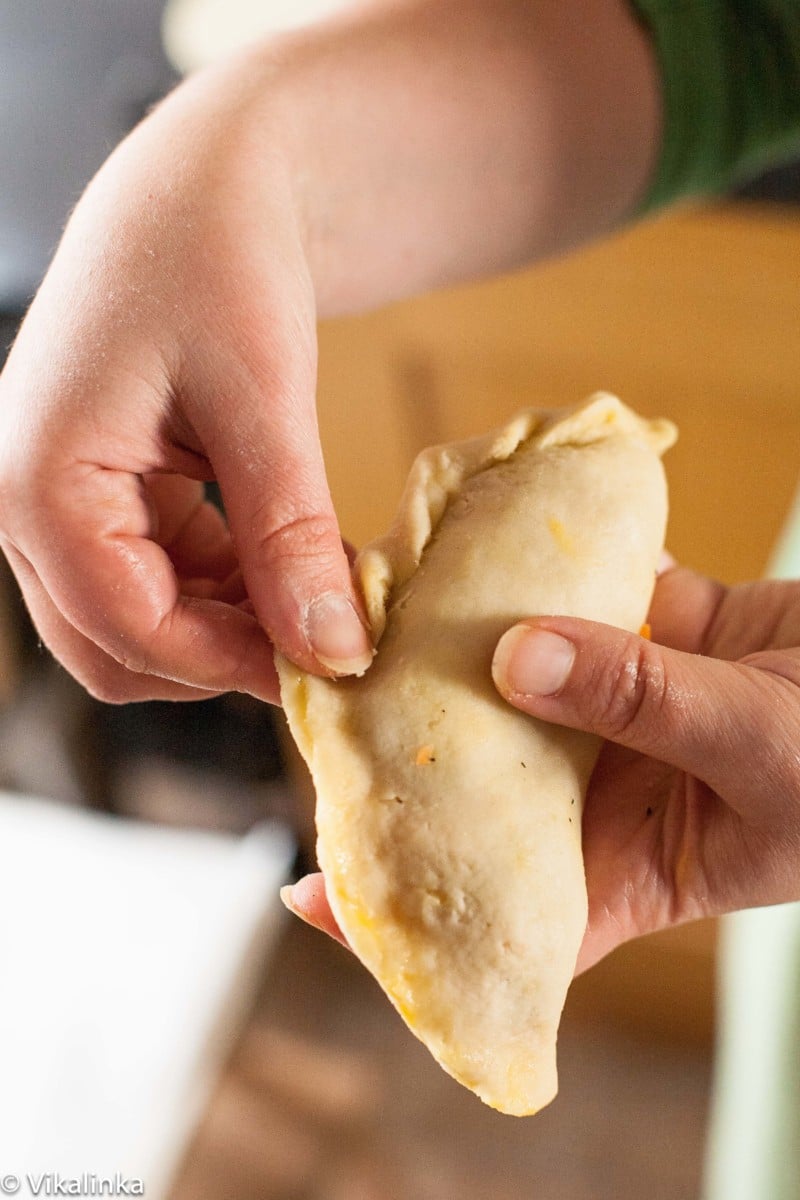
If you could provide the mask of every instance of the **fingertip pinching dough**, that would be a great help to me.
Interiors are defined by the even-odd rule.
[[[555,1036],[585,927],[587,907],[581,847],[581,805],[600,744],[595,737],[534,720],[507,705],[492,686],[491,661],[499,636],[519,619],[539,614],[567,614],[638,630],[646,617],[665,530],[668,497],[660,456],[676,437],[670,422],[643,419],[610,395],[598,394],[574,410],[526,411],[488,436],[426,450],[415,460],[392,530],[362,550],[355,567],[378,649],[373,664],[361,678],[318,679],[279,659],[283,703],[296,741],[311,770],[317,793],[318,855],[331,908],[352,949],[377,979],[409,1026],[445,1069],[492,1107],[517,1115],[533,1113],[553,1099],[557,1089]]]

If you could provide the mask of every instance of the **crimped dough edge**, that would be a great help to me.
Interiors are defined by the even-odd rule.
[[[534,440],[542,447],[590,444],[618,434],[634,435],[661,456],[676,440],[678,430],[667,418],[649,419],[641,417],[611,393],[599,391],[575,408],[525,409],[500,428],[471,439],[429,447],[418,455],[412,466],[394,520],[388,532],[369,543],[358,556],[353,570],[362,592],[375,645],[383,635],[392,593],[409,580],[419,565],[423,552],[449,505],[471,477],[511,457],[522,444]]]

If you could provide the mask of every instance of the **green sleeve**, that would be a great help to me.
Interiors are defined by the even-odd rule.
[[[662,73],[664,128],[660,160],[643,205],[645,212],[678,197],[719,192],[800,150],[800,2],[796,0],[629,0],[651,33]]]

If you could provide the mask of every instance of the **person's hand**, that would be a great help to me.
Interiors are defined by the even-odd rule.
[[[589,922],[577,969],[584,970],[622,941],[697,917],[800,898],[800,582],[760,582],[729,588],[676,566],[659,576],[650,614],[652,641],[600,624],[560,617],[542,617],[521,623],[502,637],[492,666],[499,690],[513,705],[539,718],[596,733],[607,738],[591,780],[583,818],[583,841],[589,899]],[[337,936],[319,875],[302,880],[286,898],[297,914]]]
[[[338,675],[364,670],[372,657],[325,480],[315,418],[316,318],[371,308],[409,294],[511,268],[603,232],[640,209],[661,141],[659,75],[648,32],[619,0],[591,0],[577,24],[568,6],[501,0],[429,0],[425,3],[360,5],[327,24],[258,43],[184,83],[119,147],[80,200],[0,380],[0,537],[44,642],[91,691],[105,699],[190,698],[233,688],[275,699],[272,646],[307,670]],[[220,484],[230,529],[204,501],[201,481],[215,478]]]
[[[501,641],[494,662],[495,680],[508,701],[537,717],[601,734],[607,740],[593,775],[584,813],[583,842],[591,912],[578,968],[585,968],[623,941],[685,920],[800,898],[800,757],[797,752],[800,710],[800,583],[755,582],[730,589],[679,567],[659,576],[651,610],[652,642],[602,625],[560,618],[534,620],[513,628]]]
[[[372,656],[326,483],[315,417],[316,311],[288,164],[286,125],[258,101],[266,86],[236,65],[192,79],[163,103],[110,158],[77,206],[45,282],[31,308],[0,380],[0,537],[41,637],[63,663],[94,695],[106,700],[185,699],[238,689],[271,701],[278,698],[272,644],[307,670],[331,674],[363,670]],[[203,480],[219,481],[230,528],[204,497]]]

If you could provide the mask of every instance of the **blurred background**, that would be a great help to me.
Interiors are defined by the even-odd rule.
[[[560,1098],[535,1120],[519,1122],[489,1111],[439,1070],[349,954],[322,936],[277,916],[275,889],[290,872],[313,864],[313,795],[278,714],[240,695],[192,705],[140,704],[118,709],[92,701],[41,648],[6,568],[0,576],[0,785],[9,796],[45,796],[59,806],[37,813],[36,835],[25,842],[33,864],[47,859],[47,830],[68,838],[53,812],[94,813],[122,836],[132,829],[185,833],[162,850],[144,846],[124,897],[126,921],[151,920],[140,948],[145,971],[158,934],[180,941],[183,926],[159,919],[158,875],[185,861],[185,888],[197,888],[198,912],[212,894],[207,846],[219,849],[219,892],[229,900],[247,837],[266,827],[275,836],[247,895],[230,901],[229,926],[195,923],[184,934],[206,945],[206,960],[170,981],[166,954],[161,999],[175,1010],[160,1056],[135,1096],[145,1108],[175,1067],[186,1086],[164,1113],[151,1194],[186,1200],[502,1200],[537,1195],[552,1200],[676,1200],[700,1195],[715,1034],[716,927],[704,922],[624,947],[573,985],[560,1037]],[[613,391],[642,413],[675,419],[682,437],[666,461],[671,491],[670,549],[680,560],[731,583],[762,574],[794,498],[798,466],[787,448],[799,437],[797,269],[800,253],[800,169],[789,165],[721,202],[682,209],[559,262],[490,283],[426,297],[321,327],[319,410],[330,481],[345,535],[357,545],[386,528],[414,454],[426,444],[481,432],[525,405],[570,405],[599,387]],[[263,31],[311,21],[343,5],[335,0],[81,0],[21,0],[0,8],[0,317],[4,350],[49,260],[69,209],[110,148],[183,73]],[[30,1051],[63,1089],[59,1048],[93,986],[89,977],[67,1024],[25,1030]],[[121,1001],[132,984],[121,968],[110,994],[117,1021],[93,1039],[149,1040],[146,1012]],[[213,990],[214,953],[242,929],[216,1002],[194,1017],[198,987]],[[30,883],[46,909],[70,904],[70,884],[38,871]],[[99,1096],[76,1086],[38,1124],[51,1129],[66,1105],[93,1113]],[[25,929],[26,910],[5,876],[5,920]],[[13,1107],[15,1081],[0,1065],[0,1092]],[[92,922],[69,926],[74,945],[93,936]],[[10,1165],[20,1145],[6,1144],[0,1123],[0,1148]],[[150,1152],[142,1133],[140,1172]],[[20,1170],[52,1169],[30,1160]]]

